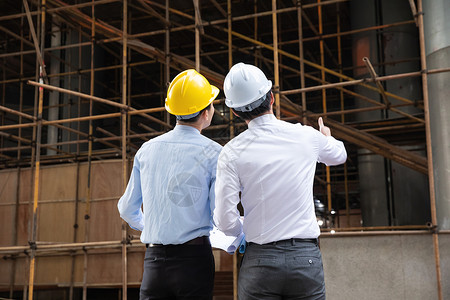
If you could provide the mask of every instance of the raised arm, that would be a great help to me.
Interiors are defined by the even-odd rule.
[[[326,164],[327,165],[337,165],[345,163],[347,157],[347,153],[343,143],[331,136],[331,131],[329,127],[325,126],[322,117],[318,118],[319,129],[320,133],[317,134],[319,143],[319,152],[318,161]]]

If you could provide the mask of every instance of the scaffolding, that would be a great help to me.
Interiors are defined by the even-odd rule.
[[[0,17],[2,74],[0,80],[2,88],[0,111],[0,169],[17,169],[18,178],[22,168],[30,168],[33,175],[28,237],[28,245],[17,245],[17,238],[11,246],[0,247],[0,253],[12,256],[27,255],[28,286],[23,291],[33,300],[35,260],[38,255],[83,255],[83,299],[87,299],[88,252],[94,249],[119,249],[122,257],[122,299],[127,299],[127,259],[129,250],[143,247],[123,221],[121,241],[89,241],[89,235],[92,195],[91,167],[93,162],[121,158],[121,188],[126,188],[132,157],[142,143],[173,128],[176,121],[163,109],[166,87],[176,73],[187,68],[195,68],[214,84],[222,88],[224,76],[233,63],[243,60],[260,66],[273,76],[275,101],[274,110],[278,119],[315,126],[318,117],[323,115],[334,136],[346,142],[350,159],[342,168],[331,171],[329,167],[317,170],[315,191],[325,199],[328,212],[336,205],[332,200],[338,190],[344,202],[343,216],[347,222],[332,230],[355,234],[384,234],[382,230],[415,230],[433,235],[438,291],[442,300],[439,248],[436,213],[428,105],[427,74],[450,72],[450,68],[427,70],[423,24],[422,0],[410,1],[411,16],[409,20],[357,29],[353,29],[343,20],[348,13],[349,0],[285,1],[232,1],[185,1],[174,4],[169,1],[127,0],[66,1],[60,0],[25,0],[21,1],[4,1],[2,10],[8,12]],[[431,214],[431,224],[373,227],[350,226],[350,195],[357,192],[357,169],[352,159],[360,147],[428,176]],[[84,220],[84,242],[77,242],[76,229],[72,243],[42,243],[36,237],[42,165],[87,163],[86,194]],[[355,66],[352,61],[351,36],[365,32],[381,33],[384,29],[415,25],[418,30],[420,57],[409,57],[402,61],[383,61],[373,64],[367,56]],[[223,145],[246,128],[245,123],[235,118],[220,98],[215,101],[216,109],[213,124],[203,132]],[[422,82],[422,100],[409,99],[390,92],[385,86],[385,82],[418,76]],[[375,69],[382,65],[420,60],[420,70],[390,75],[378,75]],[[373,111],[398,116],[376,122],[356,122],[354,114]],[[403,149],[402,144],[417,145],[426,150],[427,156]],[[358,78],[348,75],[364,67],[370,77]],[[236,300],[237,258],[235,254],[233,263],[234,285],[233,293]],[[378,96],[374,99],[355,90],[355,86],[375,92]],[[368,103],[365,107],[354,107],[354,98]],[[406,113],[405,107],[416,107],[421,113]],[[73,291],[74,264],[72,266],[71,300]],[[10,292],[14,290],[14,274],[12,274]],[[56,102],[49,101],[50,95],[56,95]],[[18,227],[17,198],[15,221]]]

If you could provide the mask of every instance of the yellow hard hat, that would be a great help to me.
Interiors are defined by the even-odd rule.
[[[168,112],[174,115],[178,115],[180,116],[193,114],[200,111],[208,106],[217,96],[219,92],[218,88],[210,84],[206,78],[193,69],[189,69],[182,72],[175,77],[170,84],[168,90],[167,97],[165,101],[165,107]]]

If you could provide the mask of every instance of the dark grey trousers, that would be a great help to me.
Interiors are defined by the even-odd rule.
[[[325,288],[323,267],[321,253],[317,243],[309,241],[287,240],[274,243],[262,245],[250,243],[247,247],[245,252],[240,270],[238,282],[238,292],[239,300],[263,300],[267,299],[274,300],[296,299],[309,300],[325,300]]]
[[[211,246],[207,244],[203,245],[176,245],[147,248],[144,261],[144,272],[140,290],[140,300],[160,299],[171,300],[212,300],[215,266]]]

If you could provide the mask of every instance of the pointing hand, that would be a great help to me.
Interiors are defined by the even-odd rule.
[[[318,121],[319,127],[319,131],[326,136],[331,136],[331,132],[330,128],[324,125],[322,117],[319,117]]]

